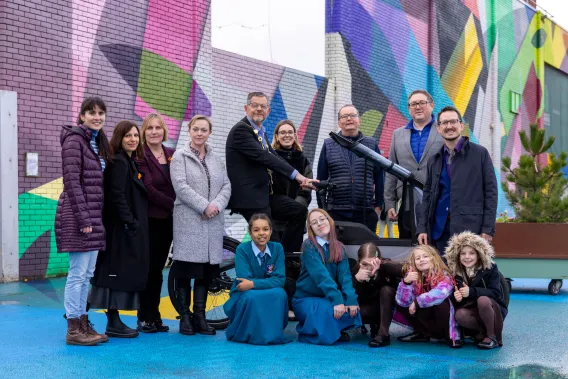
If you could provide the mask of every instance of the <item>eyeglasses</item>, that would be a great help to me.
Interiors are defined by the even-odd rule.
[[[438,122],[439,125],[448,126],[453,126],[457,125],[457,124],[462,122],[461,120],[457,119],[449,119],[451,120],[446,120]]]
[[[261,104],[255,103],[250,103],[247,105],[253,109],[256,109],[260,107],[261,110],[265,110],[269,108],[269,107],[270,106]]]
[[[344,120],[348,119],[349,118],[355,119],[359,118],[359,115],[357,114],[347,114],[340,116],[339,119]]]
[[[312,220],[310,223],[311,226],[317,226],[321,224],[324,224],[328,222],[328,219],[324,217],[320,217],[322,218]]]
[[[410,108],[414,108],[418,107],[421,108],[425,106],[430,103],[432,102],[430,101],[421,101],[417,102],[413,102],[408,104],[409,109]]]
[[[290,131],[279,131],[278,134],[279,135],[283,136],[288,135],[292,136],[296,133],[292,130]]]

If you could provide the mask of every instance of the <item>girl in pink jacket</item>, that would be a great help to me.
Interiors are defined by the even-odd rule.
[[[454,290],[453,277],[439,255],[436,249],[430,246],[422,245],[413,249],[403,270],[404,278],[399,284],[396,295],[397,311],[405,317],[415,331],[411,334],[397,339],[402,342],[429,342],[431,338],[448,340],[450,347],[458,348],[463,345],[454,317],[455,311],[449,298]]]

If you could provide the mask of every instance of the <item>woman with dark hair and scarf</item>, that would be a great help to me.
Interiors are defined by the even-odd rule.
[[[69,268],[65,290],[64,303],[68,325],[66,344],[87,346],[109,341],[106,335],[96,333],[88,319],[87,306],[90,279],[93,275],[98,253],[105,245],[105,231],[102,220],[103,204],[103,174],[109,158],[109,145],[103,127],[106,116],[106,106],[102,99],[93,96],[83,100],[77,121],[77,126],[64,126],[61,132],[63,179],[64,187],[58,202],[55,220],[55,233],[58,252],[69,253]]]

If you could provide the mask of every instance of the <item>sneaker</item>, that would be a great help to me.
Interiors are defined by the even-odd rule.
[[[137,323],[137,330],[138,332],[149,333],[155,333],[158,331],[156,326],[155,326],[153,322],[149,322],[138,320]]]

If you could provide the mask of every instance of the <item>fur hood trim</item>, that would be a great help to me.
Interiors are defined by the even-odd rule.
[[[461,249],[465,246],[469,246],[478,252],[479,259],[481,260],[481,269],[490,269],[494,263],[492,259],[495,255],[494,249],[484,238],[469,231],[465,231],[452,237],[449,241],[447,248],[446,246],[444,257],[446,258],[449,269],[454,275],[459,274],[460,269],[459,258]]]

